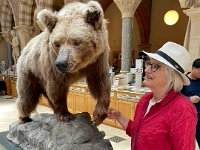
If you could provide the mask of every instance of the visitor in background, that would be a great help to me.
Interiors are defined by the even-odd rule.
[[[108,118],[112,119],[116,119],[121,125],[128,135],[131,136],[131,150],[194,150],[195,148],[195,132],[196,128],[197,118],[196,110],[191,102],[183,95],[180,92],[184,84],[185,85],[189,85],[190,81],[184,74],[184,70],[186,70],[186,67],[189,62],[190,56],[187,50],[182,46],[172,42],[167,42],[155,53],[149,53],[145,52],[150,58],[150,62],[146,61],[145,75],[143,83],[146,86],[150,88],[151,92],[146,93],[139,101],[136,108],[135,115],[133,120],[129,120],[123,116],[123,114],[117,110],[109,108],[108,113]]]
[[[145,67],[145,63],[148,59],[148,56],[143,52],[139,52],[139,56],[138,59],[142,59],[143,61],[143,68],[142,77],[146,76],[145,75],[145,71],[144,73]],[[143,77],[142,81],[144,79]]]
[[[188,77],[190,81],[190,85],[186,86],[183,87],[182,92],[183,94],[189,98],[196,108],[197,110],[197,114],[198,120],[196,128],[196,139],[199,146],[200,148],[200,59],[196,59],[193,63],[192,65],[192,69],[190,73],[187,74],[187,78]]]

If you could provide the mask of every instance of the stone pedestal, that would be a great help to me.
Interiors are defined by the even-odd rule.
[[[14,143],[21,147],[25,150],[32,150],[30,149],[39,150],[95,150],[111,150],[113,149],[111,145],[109,140],[104,139],[105,133],[99,131],[97,127],[92,125],[91,119],[89,113],[81,113],[75,115],[75,119],[69,122],[57,122],[55,115],[51,114],[39,114],[32,117],[33,121],[25,124],[20,125],[17,121],[10,125],[9,134],[8,132],[7,138]]]
[[[192,8],[185,10],[184,11],[185,14],[188,15],[190,20],[189,21],[186,35],[185,40],[185,45],[191,55],[191,57],[192,61],[190,62],[194,61],[195,59],[200,57],[200,7],[196,7],[198,8]]]

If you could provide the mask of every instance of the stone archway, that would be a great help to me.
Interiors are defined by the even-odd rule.
[[[42,25],[38,22],[37,21],[37,15],[40,10],[41,12],[41,10],[46,8],[47,9],[52,9],[53,7],[53,2],[54,4],[53,0],[47,0],[49,1],[43,0],[35,0],[35,5],[33,19],[33,37],[39,34],[41,30],[44,30]]]
[[[20,43],[20,49],[23,49],[28,42],[32,37],[32,23],[33,5],[34,1],[32,0],[22,0],[20,1],[19,10],[19,24],[13,28],[16,30],[16,31],[19,37]]]
[[[19,9],[20,1],[16,0],[8,0],[9,3],[13,13],[14,25],[12,26],[17,26],[19,23]]]
[[[11,44],[11,38],[12,40],[10,32],[12,28],[13,16],[12,10],[10,6],[8,1],[6,0],[4,0],[2,4],[1,13],[1,27],[2,35],[6,41],[7,42]]]
[[[135,17],[138,24],[139,30],[140,30],[141,44],[147,44],[149,43],[150,29],[151,14],[149,14],[148,10],[147,10],[142,2],[141,3],[138,7],[137,11],[135,13]]]

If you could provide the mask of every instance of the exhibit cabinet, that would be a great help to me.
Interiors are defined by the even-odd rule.
[[[88,89],[86,84],[82,83],[84,84],[79,83],[81,84],[75,84],[71,86],[67,95],[67,100],[68,110],[72,113],[88,112],[91,116],[92,117],[93,112],[95,108],[96,102],[96,101],[91,95]],[[121,89],[121,88],[117,90],[116,88],[112,89],[110,96],[111,97],[110,102],[110,107],[118,110],[122,112],[127,118],[132,119],[134,116],[135,109],[138,101],[140,98],[144,93],[142,92],[132,92],[125,90]],[[120,124],[116,123],[118,122],[112,119],[105,119],[103,123],[114,127],[121,128]],[[40,100],[40,104],[43,105],[48,106],[48,103],[45,97],[41,97]]]
[[[0,75],[0,79],[4,81],[5,81],[7,89],[6,92],[6,94],[10,96],[17,97],[16,87],[16,83],[17,77],[15,75],[1,74]]]

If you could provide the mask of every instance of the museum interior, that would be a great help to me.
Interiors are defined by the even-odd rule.
[[[189,52],[191,56],[191,61],[200,57],[200,2],[193,0],[188,1],[178,0],[115,0],[97,0],[103,8],[105,18],[108,22],[107,28],[108,30],[108,37],[110,49],[109,56],[109,70],[112,87],[110,97],[111,97],[110,106],[123,112],[127,118],[133,118],[136,105],[140,97],[150,89],[142,85],[143,66],[144,56],[142,51],[151,52],[156,52],[166,41],[172,41],[184,46]],[[43,31],[43,26],[37,19],[37,15],[39,11],[46,8],[55,11],[59,11],[63,6],[76,0],[0,0],[0,80],[2,84],[0,87],[0,120],[5,120],[0,122],[0,132],[7,131],[11,123],[17,120],[17,111],[15,107],[15,101],[17,97],[16,86],[17,77],[16,68],[16,64],[21,52],[28,42]],[[71,113],[88,112],[92,116],[96,102],[89,92],[85,79],[82,79],[70,87],[68,95],[68,108]],[[130,150],[130,138],[121,130],[122,128],[115,120],[105,119],[102,125],[99,126],[99,129],[105,131],[106,137],[110,140],[112,145],[115,150]],[[41,96],[39,101],[39,105],[35,113],[52,113],[45,97]],[[77,0],[83,2],[88,0]]]

